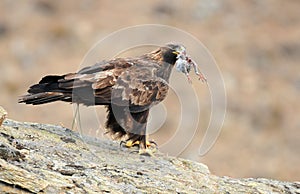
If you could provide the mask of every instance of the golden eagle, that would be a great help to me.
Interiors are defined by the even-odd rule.
[[[173,66],[179,71],[184,73],[190,81],[189,72],[192,66],[201,80],[206,81],[202,74],[198,72],[196,63],[186,54],[186,50],[184,46],[179,44],[167,44],[149,53],[133,58],[118,58],[107,61],[103,61],[91,66],[83,68],[76,73],[71,73],[60,76],[54,75],[45,76],[39,83],[31,86],[28,91],[29,94],[23,96],[19,99],[19,103],[23,103],[37,105],[57,101],[62,101],[81,104],[88,106],[98,105],[102,105],[106,106],[108,113],[106,127],[109,133],[115,138],[126,138],[125,143],[127,147],[138,145],[141,153],[148,153],[147,149],[151,143],[146,140],[146,126],[150,108],[165,99],[169,88],[168,83]]]

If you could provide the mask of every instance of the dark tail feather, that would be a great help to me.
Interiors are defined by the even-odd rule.
[[[26,95],[21,97],[18,101],[19,103],[23,103],[36,105],[41,104],[52,102],[60,100],[67,101],[71,101],[72,95],[70,91],[60,88],[59,87],[59,80],[60,80],[64,78],[64,76],[54,76],[50,75],[43,78],[42,79],[39,83],[34,85],[29,88],[28,93],[30,93]]]
[[[55,92],[43,92],[41,93],[33,94],[29,94],[21,97],[18,102],[21,103],[22,103],[37,105],[52,102],[56,101],[61,100],[64,98],[64,94],[63,93]]]
[[[41,81],[37,84],[33,85],[29,88],[28,93],[32,94],[43,93],[41,92],[57,91],[59,88],[58,83],[59,85],[59,80],[63,79],[65,77],[63,76],[57,76],[49,75],[51,76],[47,76],[43,77]]]

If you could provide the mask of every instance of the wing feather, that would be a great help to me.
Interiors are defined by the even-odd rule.
[[[142,68],[137,66],[133,66],[128,69],[117,79],[116,84],[113,88],[112,95],[112,103],[119,105],[127,106],[131,107],[132,112],[138,112],[143,111],[160,102],[165,99],[169,87],[167,82],[163,79],[156,76],[151,66],[146,68]]]
[[[62,78],[58,81],[58,85],[60,88],[67,89],[75,91],[75,95],[78,94],[78,101],[84,100],[83,104],[93,105],[89,103],[102,104],[107,104],[111,103],[111,92],[112,88],[116,83],[117,78],[129,67],[133,64],[127,60],[123,59],[115,59],[110,61],[98,63],[92,66],[84,68],[77,73],[73,73],[67,74]],[[86,95],[89,97],[81,97]],[[84,94],[86,93],[92,93],[90,94]]]

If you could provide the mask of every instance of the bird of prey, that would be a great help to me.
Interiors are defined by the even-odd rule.
[[[118,139],[124,139],[125,146],[130,147],[135,145],[139,146],[139,154],[148,153],[152,143],[146,140],[146,126],[150,108],[159,103],[165,99],[169,88],[168,83],[173,66],[179,71],[185,74],[190,82],[189,72],[192,66],[196,73],[202,81],[206,81],[205,77],[198,71],[197,65],[186,53],[186,48],[180,44],[166,44],[149,53],[137,57],[129,58],[117,58],[110,60],[99,62],[91,66],[85,67],[76,73],[70,73],[63,75],[48,75],[42,78],[39,83],[31,86],[28,90],[28,94],[23,96],[19,99],[19,103],[23,103],[37,105],[57,101],[62,101],[86,105],[86,106],[103,105],[107,108],[107,115],[106,128],[113,138]]]

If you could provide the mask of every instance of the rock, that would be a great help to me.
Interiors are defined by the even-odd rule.
[[[110,140],[101,140],[90,137],[85,137],[81,138],[79,134],[63,127],[36,123],[24,123],[6,119],[0,129],[0,192],[12,193],[104,193],[223,193],[299,193],[300,184],[296,182],[286,182],[264,179],[236,179],[228,177],[219,177],[211,174],[206,166],[203,164],[179,158],[169,157],[159,152],[155,153],[155,157],[144,156],[133,153],[131,149],[123,148],[119,147],[119,142],[115,142]]]
[[[7,113],[4,108],[0,106],[0,126],[1,126],[6,117]]]

